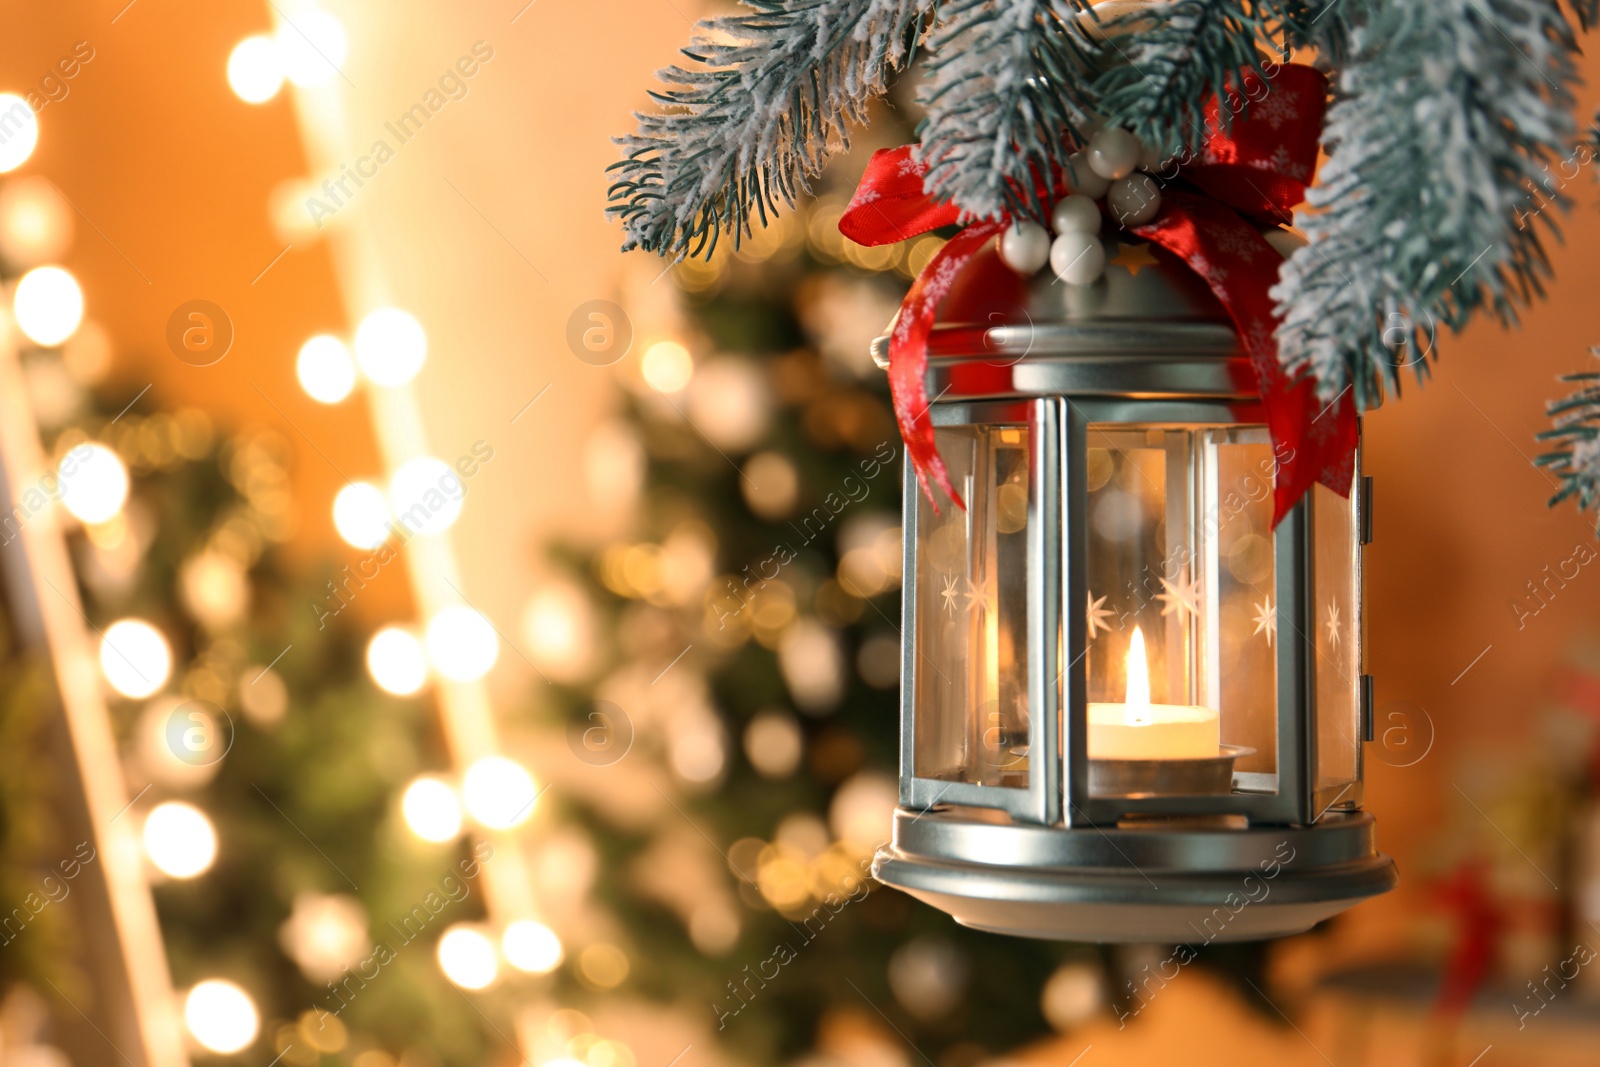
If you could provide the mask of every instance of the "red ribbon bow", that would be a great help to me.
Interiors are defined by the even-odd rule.
[[[1228,86],[1226,97],[1214,94],[1205,107],[1207,138],[1199,151],[1176,169],[1182,186],[1166,185],[1158,217],[1129,231],[1176,255],[1205,281],[1230,314],[1255,368],[1277,461],[1273,526],[1319,481],[1342,496],[1350,495],[1358,433],[1354,406],[1346,392],[1329,405],[1318,402],[1313,379],[1291,380],[1279,363],[1272,288],[1282,256],[1257,232],[1260,222],[1287,221],[1291,208],[1302,201],[1314,170],[1327,92],[1324,76],[1304,65],[1281,65],[1269,79],[1247,70]],[[930,479],[963,508],[935,445],[926,391],[927,345],[938,307],[967,263],[1013,220],[1004,214],[969,225],[948,241],[917,278],[904,299],[890,338],[889,379],[897,420],[922,488],[932,502]],[[907,147],[876,151],[839,225],[843,235],[865,246],[895,243],[961,220],[955,204],[935,201],[923,188],[924,170]]]

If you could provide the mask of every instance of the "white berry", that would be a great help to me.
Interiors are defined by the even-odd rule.
[[[1073,194],[1064,198],[1055,205],[1052,215],[1052,226],[1057,234],[1075,231],[1090,233],[1098,233],[1101,225],[1101,214],[1095,201],[1089,197],[1081,194]]]
[[[1060,279],[1072,285],[1085,285],[1095,281],[1103,274],[1106,263],[1105,248],[1094,234],[1077,231],[1070,231],[1057,237],[1051,246],[1050,261],[1053,270]]]
[[[1148,174],[1137,173],[1115,180],[1109,188],[1106,199],[1111,215],[1126,227],[1140,226],[1154,218],[1161,206],[1161,194],[1157,184]]]
[[[1006,227],[1000,238],[1000,257],[1006,265],[1021,275],[1032,276],[1048,261],[1050,249],[1050,236],[1043,226],[1031,221],[1023,220]]]
[[[1092,169],[1087,151],[1077,151],[1068,157],[1069,182],[1072,191],[1096,200],[1104,196],[1109,185],[1109,180],[1101,176]]]
[[[1130,132],[1121,128],[1111,127],[1099,131],[1091,137],[1088,149],[1089,166],[1095,173],[1106,179],[1116,179],[1124,177],[1133,172],[1139,161],[1143,148],[1139,140]]]

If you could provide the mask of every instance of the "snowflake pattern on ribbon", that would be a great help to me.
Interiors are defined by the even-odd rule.
[[[1229,230],[1217,236],[1216,246],[1220,251],[1238,258],[1243,264],[1253,264],[1260,253],[1260,242],[1251,239],[1250,235],[1234,230]]]
[[[1300,94],[1293,90],[1280,88],[1269,92],[1265,97],[1253,103],[1250,110],[1251,117],[1264,121],[1274,130],[1280,130],[1285,123],[1298,120],[1302,108]]]

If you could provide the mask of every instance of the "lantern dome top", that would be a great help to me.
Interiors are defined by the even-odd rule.
[[[1101,279],[1090,285],[1063,284],[1048,270],[1026,280],[1005,266],[992,246],[973,258],[955,282],[929,338],[930,393],[949,400],[1067,393],[1089,395],[1190,396],[1252,398],[1258,395],[1256,373],[1226,310],[1197,275],[1153,245],[1124,245]],[[887,367],[890,337],[888,332],[874,340],[870,350],[879,367]]]

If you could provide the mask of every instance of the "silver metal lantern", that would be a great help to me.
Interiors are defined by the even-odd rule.
[[[1395,863],[1376,849],[1373,817],[1362,809],[1362,741],[1371,738],[1371,680],[1362,674],[1361,552],[1369,525],[1369,480],[1359,477],[1349,500],[1318,485],[1272,530],[1274,453],[1252,367],[1224,310],[1195,276],[1127,248],[1097,284],[1077,287],[1054,282],[1050,272],[1021,284],[989,252],[970,263],[929,342],[928,390],[938,446],[968,507],[935,509],[906,475],[901,768],[892,842],[875,857],[875,876],[979,929],[1032,937],[1109,942],[1237,941],[1295,933],[1395,884]],[[1010,308],[962,294],[1026,288]],[[881,365],[887,337],[873,346]]]

